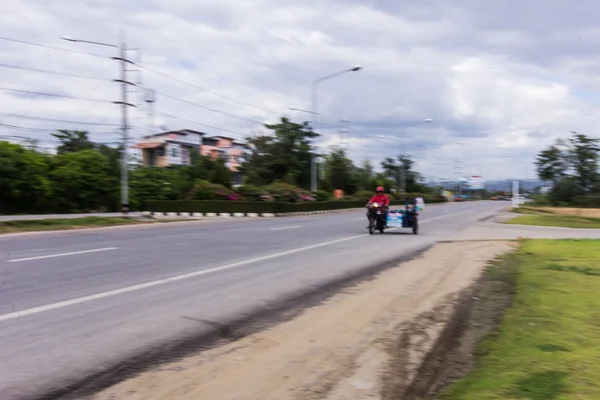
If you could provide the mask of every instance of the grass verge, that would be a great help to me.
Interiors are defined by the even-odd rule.
[[[574,399],[600,399],[600,287],[600,247],[597,240],[531,240],[524,242],[520,250],[515,256],[518,263],[514,300],[504,317],[499,331],[479,345],[476,352],[476,367],[464,378],[456,382],[438,397],[445,400],[514,399],[545,400]]]
[[[553,214],[540,212],[539,214],[525,215],[513,218],[505,222],[508,224],[555,227],[574,228],[600,228],[600,218],[582,217],[578,216]]]
[[[518,208],[512,208],[512,212],[514,213],[530,215],[546,215],[546,216],[555,214],[554,212],[546,208],[538,207],[531,207],[521,206]]]
[[[6,221],[0,222],[0,234],[24,232],[37,231],[46,231],[57,230],[76,229],[124,225],[143,224],[148,222],[122,217],[85,217],[81,218],[50,219],[36,220],[26,220]]]

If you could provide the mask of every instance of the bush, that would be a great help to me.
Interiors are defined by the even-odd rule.
[[[296,202],[315,201],[315,200],[309,191],[299,188],[287,183],[279,182],[274,183],[264,187],[265,191],[267,192],[267,196],[271,196],[274,201],[287,202]]]
[[[356,192],[353,197],[355,199],[358,201],[364,201],[365,203],[371,199],[375,193],[373,191],[361,190],[357,192]]]
[[[148,201],[149,211],[156,212],[177,212],[220,213],[278,213],[305,212],[321,210],[327,210],[357,208],[364,206],[363,202],[342,201],[320,202],[305,202],[295,203],[273,202],[225,201]]]
[[[241,201],[225,201],[148,201],[148,211],[157,212],[180,212],[215,213],[273,213],[277,214],[282,213],[305,212],[328,210],[337,210],[357,208],[365,207],[366,201],[351,201],[345,200],[316,202],[318,201],[291,203],[287,202]],[[404,202],[393,201],[391,205],[402,207]],[[434,203],[437,201],[432,201],[429,203]]]
[[[246,184],[235,189],[236,192],[241,195],[246,199],[252,201],[258,201],[262,200],[263,196],[268,195],[267,191],[263,188],[254,185],[250,185]]]
[[[544,195],[535,195],[531,197],[532,201],[527,204],[531,206],[545,207],[549,207],[554,205],[552,201],[550,200],[548,196]]]
[[[198,181],[192,189],[191,196],[189,196],[195,200],[240,200],[241,196],[229,189],[222,185],[216,184],[211,183],[207,181]]]
[[[600,208],[600,194],[591,194],[583,196],[578,196],[573,199],[572,205],[576,207],[587,208]]]
[[[329,201],[331,201],[333,196],[328,192],[324,190],[318,190],[316,194],[316,200],[320,202]]]

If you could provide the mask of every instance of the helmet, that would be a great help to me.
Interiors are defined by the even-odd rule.
[[[376,192],[384,192],[384,188],[380,186],[376,188]]]

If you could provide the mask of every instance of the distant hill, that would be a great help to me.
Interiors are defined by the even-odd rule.
[[[505,191],[509,192],[512,191],[512,184],[513,180],[509,179],[503,180],[495,180],[485,181],[484,185],[486,190],[491,191]],[[544,186],[544,181],[536,179],[524,179],[518,180],[520,183],[520,187],[522,190],[531,191],[537,187]],[[446,189],[450,190],[454,189],[456,185],[456,181],[443,181],[441,182],[436,182],[436,185],[440,185]]]

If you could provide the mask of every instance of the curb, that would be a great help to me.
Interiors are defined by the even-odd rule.
[[[158,212],[144,211],[142,214],[149,217],[172,217],[195,218],[200,218],[204,217],[211,218],[217,217],[224,218],[268,218],[281,217],[304,216],[329,214],[333,214],[337,213],[361,211],[365,209],[363,206],[359,208],[327,210],[322,210],[302,212],[280,213],[213,213],[165,212]],[[448,204],[446,203],[434,203],[431,205],[440,204]]]
[[[324,210],[305,212],[281,213],[201,213],[193,212],[195,213],[185,212],[158,212],[144,211],[142,216],[151,217],[165,217],[200,218],[205,217],[212,218],[216,217],[223,218],[270,218],[279,217],[302,216],[329,214],[358,211],[365,209],[363,208],[352,208],[350,209]]]

